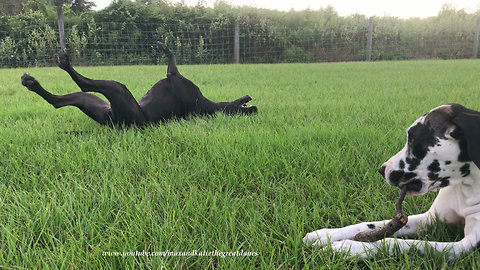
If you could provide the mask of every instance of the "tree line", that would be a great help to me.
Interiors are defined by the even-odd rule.
[[[286,12],[248,7],[235,7],[223,1],[217,1],[212,9],[201,2],[193,7],[180,3],[175,4],[162,0],[115,0],[105,9],[92,11],[94,4],[87,0],[63,0],[65,4],[63,8],[68,52],[77,63],[89,65],[132,64],[154,64],[165,60],[155,53],[151,45],[159,38],[166,43],[178,57],[180,63],[232,63],[234,43],[233,39],[235,21],[240,25],[240,46],[241,62],[248,63],[351,61],[362,61],[366,59],[367,41],[369,18],[359,14],[342,17],[331,7],[316,10],[290,11]],[[417,18],[403,19],[392,17],[374,17],[372,60],[394,60],[436,58],[447,59],[472,57],[476,26],[479,12],[471,14],[446,4],[437,16],[421,19]],[[0,67],[37,66],[55,65],[58,49],[57,18],[53,0],[0,0]]]

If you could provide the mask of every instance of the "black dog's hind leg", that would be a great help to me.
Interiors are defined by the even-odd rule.
[[[176,63],[176,59],[172,52],[170,51],[166,45],[158,41],[157,40],[156,47],[157,51],[163,52],[169,60],[168,64],[167,73],[167,77],[174,75],[181,77],[182,77],[177,68]]]
[[[84,92],[97,92],[103,94],[108,99],[111,104],[112,118],[114,123],[130,125],[130,124],[143,125],[146,121],[145,116],[139,105],[131,93],[126,86],[118,82],[109,80],[93,80],[85,77],[78,73],[71,65],[67,55],[64,51],[59,52],[59,67],[67,72],[80,88]]]
[[[65,95],[54,95],[44,89],[35,78],[26,73],[21,77],[22,84],[31,91],[35,92],[56,108],[60,108],[66,106],[74,106],[78,108],[87,115],[96,121],[101,124],[107,124],[111,123],[111,116],[110,105],[98,97],[88,93],[78,92]]]

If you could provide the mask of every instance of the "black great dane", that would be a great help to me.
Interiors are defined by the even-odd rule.
[[[154,124],[174,118],[182,118],[192,115],[212,115],[219,111],[231,114],[251,114],[257,112],[257,107],[246,105],[252,99],[248,95],[231,102],[214,102],[204,97],[198,87],[180,74],[177,68],[175,57],[169,49],[162,42],[157,42],[156,49],[164,53],[169,59],[166,78],[159,81],[137,102],[126,86],[116,81],[94,80],[87,78],[78,73],[71,65],[66,53],[62,51],[59,54],[59,67],[68,73],[82,91],[65,95],[54,95],[44,89],[35,78],[26,73],[21,78],[23,85],[39,95],[56,108],[67,106],[74,106],[99,123],[103,125],[128,126],[136,126],[140,127],[150,124]],[[96,96],[86,92],[95,92],[103,94],[110,103],[109,104]]]

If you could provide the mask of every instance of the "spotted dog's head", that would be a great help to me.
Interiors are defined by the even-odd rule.
[[[379,171],[389,184],[400,187],[407,185],[409,195],[420,195],[446,186],[472,181],[472,174],[480,174],[480,112],[474,111],[457,104],[448,104],[436,108],[416,120],[408,129],[407,143],[403,149],[383,164]]]

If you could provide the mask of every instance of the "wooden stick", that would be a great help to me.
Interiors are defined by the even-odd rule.
[[[390,221],[383,228],[379,228],[368,232],[361,232],[355,235],[353,239],[354,241],[369,242],[374,242],[383,239],[392,235],[406,225],[408,221],[408,216],[403,213],[402,206],[403,201],[406,196],[407,190],[406,184],[402,189],[400,196],[396,204],[396,209],[397,213],[395,217]]]

